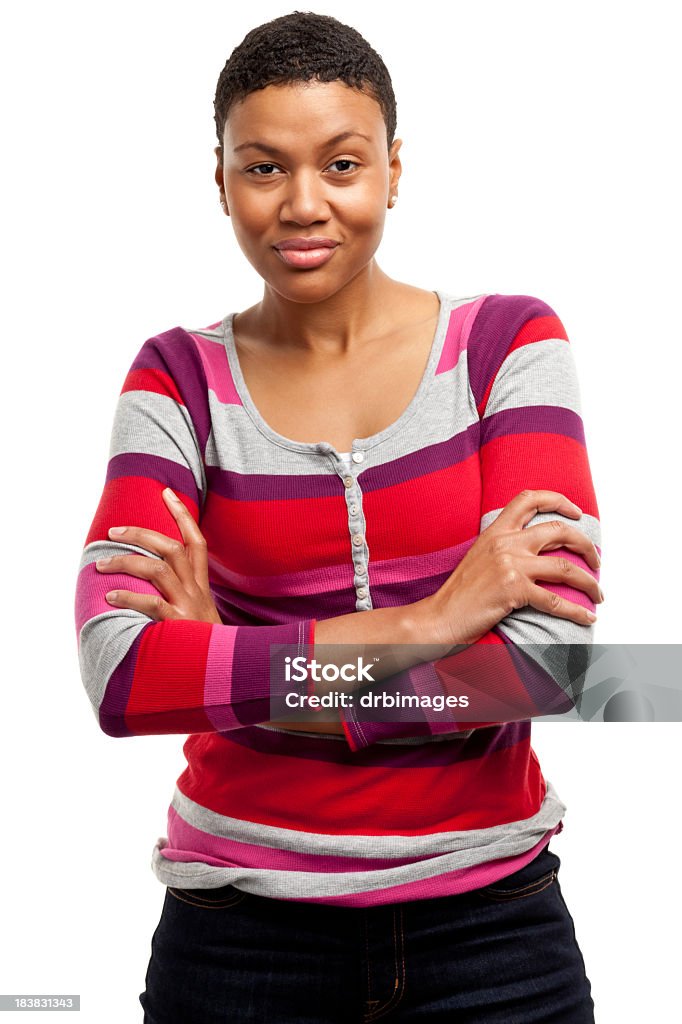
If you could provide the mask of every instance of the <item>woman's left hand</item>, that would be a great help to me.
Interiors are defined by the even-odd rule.
[[[95,561],[99,572],[122,572],[149,580],[163,596],[136,593],[124,590],[111,591],[105,595],[108,602],[116,607],[130,608],[139,611],[155,620],[183,619],[216,623],[222,622],[210,592],[208,577],[207,545],[202,533],[186,505],[167,487],[162,493],[167,506],[178,524],[184,543],[153,530],[131,526],[109,529],[110,540],[122,539],[126,542],[145,549],[162,557],[153,559],[145,555],[122,554]]]

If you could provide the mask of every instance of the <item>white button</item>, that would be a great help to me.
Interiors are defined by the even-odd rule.
[[[357,463],[360,463],[364,461],[364,454],[361,452],[352,452],[352,460]]]
[[[357,534],[353,536],[352,542],[355,546],[359,546],[363,544],[363,538],[361,534]]]
[[[358,513],[358,506],[356,505],[351,505],[350,508],[350,512],[351,516],[356,516]]]
[[[354,480],[352,476],[348,476],[344,477],[344,484],[346,488],[349,488],[353,486]]]
[[[361,577],[365,575],[366,575],[366,571],[365,567],[361,564],[357,563],[355,567],[356,573],[357,575]]]
[[[367,592],[365,588],[358,588],[357,591],[357,596],[361,598],[365,597]]]

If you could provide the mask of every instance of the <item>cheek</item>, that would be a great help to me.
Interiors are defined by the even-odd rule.
[[[241,227],[251,233],[257,233],[272,224],[272,206],[264,195],[257,195],[251,190],[241,190],[236,189],[233,193],[233,208],[235,212],[234,219],[235,231]]]
[[[348,190],[348,196],[336,204],[338,215],[344,226],[352,235],[371,238],[382,232],[384,226],[386,211],[382,196],[376,194],[376,190],[368,190],[364,193]]]

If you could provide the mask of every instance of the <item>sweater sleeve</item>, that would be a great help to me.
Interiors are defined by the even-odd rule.
[[[127,525],[151,529],[182,541],[181,533],[161,494],[167,485],[177,493],[199,525],[207,493],[205,453],[210,430],[208,389],[201,359],[191,335],[179,327],[144,342],[126,376],[115,410],[106,476],[103,490],[82,551],[75,592],[75,616],[80,676],[102,731],[112,736],[228,731],[271,719],[271,700],[295,689],[273,665],[284,663],[281,655],[312,657],[315,618],[270,626],[239,626],[184,620],[157,621],[134,609],[117,608],[106,601],[105,594],[114,589],[162,596],[150,581],[125,573],[99,573],[94,561],[107,555],[132,553],[160,557],[140,547],[108,539],[109,527]],[[276,644],[281,660],[270,659]]]
[[[579,520],[553,512],[537,513],[526,525],[560,519],[588,535],[601,555],[600,521],[586,447],[576,366],[563,323],[546,303],[528,295],[489,295],[481,307],[469,339],[467,354],[471,402],[475,404],[480,426],[479,454],[481,483],[480,532],[489,526],[513,497],[525,488],[559,491],[583,510]],[[526,606],[510,613],[480,639],[440,660],[427,662],[381,681],[380,688],[414,703],[405,711],[359,718],[356,704],[341,716],[349,745],[354,751],[382,739],[449,733],[570,711],[579,698],[590,663],[594,629]],[[538,585],[594,612],[596,607],[586,592],[558,582],[537,580]],[[599,574],[578,554],[564,547],[539,554],[571,561],[599,580]],[[464,693],[470,698],[466,715],[456,706],[439,709],[434,698],[460,697]]]

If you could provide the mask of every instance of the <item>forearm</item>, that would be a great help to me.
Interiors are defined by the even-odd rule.
[[[444,657],[451,649],[451,645],[439,641],[438,621],[429,599],[400,607],[376,609],[317,621],[313,656],[320,666],[341,665],[361,657],[367,662],[372,662],[372,677],[377,681],[388,678],[403,670],[437,657]],[[311,720],[271,719],[267,724],[295,730],[337,734],[344,734],[340,709],[332,708]],[[312,682],[312,692],[319,696],[336,687],[334,683]],[[350,684],[344,684],[344,688],[351,689]]]

